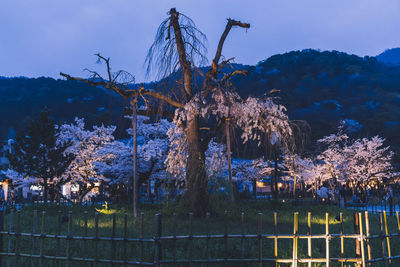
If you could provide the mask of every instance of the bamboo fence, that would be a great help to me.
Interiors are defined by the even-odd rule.
[[[128,216],[124,213],[122,236],[116,235],[116,214],[112,215],[112,225],[111,236],[99,236],[99,214],[95,213],[94,224],[94,235],[88,236],[88,221],[87,212],[84,213],[84,224],[82,234],[74,235],[72,231],[72,223],[74,219],[70,211],[67,216],[67,234],[61,234],[62,214],[58,212],[57,234],[46,234],[46,211],[39,213],[35,210],[33,214],[33,220],[32,231],[21,231],[21,212],[10,210],[8,229],[4,229],[4,211],[0,211],[0,266],[23,266],[19,263],[23,260],[30,259],[32,266],[70,266],[74,264],[86,264],[114,266],[174,266],[178,265],[187,266],[201,265],[210,266],[224,264],[228,266],[241,263],[262,266],[273,264],[289,264],[295,267],[301,264],[310,267],[314,264],[319,263],[329,266],[333,263],[341,265],[350,264],[357,266],[370,266],[379,261],[391,266],[400,256],[392,254],[391,239],[400,236],[400,220],[398,211],[396,214],[398,233],[389,233],[386,211],[379,213],[379,234],[371,234],[370,223],[368,211],[354,213],[354,234],[344,234],[343,213],[339,214],[340,233],[334,233],[330,232],[329,214],[325,213],[324,224],[325,232],[316,234],[312,232],[311,213],[307,213],[307,228],[305,234],[299,233],[299,213],[295,212],[293,216],[293,232],[289,234],[278,234],[278,213],[274,213],[272,233],[268,233],[263,229],[262,214],[257,214],[257,233],[245,233],[245,214],[241,213],[240,233],[229,233],[227,222],[221,234],[211,234],[210,212],[205,217],[206,234],[193,234],[193,214],[189,214],[189,230],[187,234],[178,233],[176,227],[176,220],[173,224],[172,234],[167,235],[163,234],[163,219],[161,214],[155,214],[155,224],[154,235],[149,238],[144,236],[144,213],[140,214],[139,237],[128,237]],[[292,244],[292,258],[279,258],[278,244],[284,240],[289,240]],[[245,258],[245,243],[248,239],[257,243],[257,257]],[[92,254],[78,257],[72,254],[73,242],[82,242],[84,252],[90,247]],[[240,240],[240,255],[234,258],[229,257],[229,240]],[[325,257],[313,257],[314,245],[315,240],[322,240],[325,244]],[[197,240],[204,240],[203,248],[205,257],[201,258],[193,257],[193,243]],[[221,249],[224,250],[224,257],[211,257],[212,244],[217,241],[222,241]],[[353,257],[346,256],[344,243],[348,238],[355,243],[355,253]],[[335,238],[340,241],[340,257],[332,257],[332,242]],[[177,252],[177,242],[186,241],[186,258],[180,257]],[[373,240],[380,240],[382,254],[374,257]],[[302,239],[307,245],[305,258],[299,252],[299,243]],[[47,253],[46,243],[52,239],[53,253]],[[99,251],[99,243],[106,244],[112,249]],[[128,250],[133,246],[140,252],[133,257]],[[151,259],[144,259],[145,247],[150,249]],[[121,248],[122,253],[115,253],[117,244]],[[266,256],[266,251],[273,251],[273,257]],[[24,242],[25,251],[21,251],[21,243]],[[264,240],[270,240],[270,245],[266,246]],[[162,257],[168,252],[169,257]],[[37,225],[38,218],[41,226]],[[30,250],[25,250],[28,245]]]

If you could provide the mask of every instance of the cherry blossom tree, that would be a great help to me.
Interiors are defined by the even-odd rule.
[[[85,124],[83,119],[76,118],[74,124],[64,124],[60,126],[60,134],[57,141],[60,144],[69,143],[71,144],[66,151],[66,153],[73,154],[74,158],[62,176],[64,183],[79,184],[78,199],[81,202],[86,195],[88,193],[99,183],[110,182],[99,170],[98,165],[102,162],[111,161],[116,155],[110,151],[109,153],[104,153],[103,149],[110,145],[114,140],[113,132],[115,131],[116,126],[94,126],[92,131],[85,129]]]
[[[373,136],[375,137],[358,139],[344,149],[344,153],[347,158],[347,162],[345,166],[348,177],[348,181],[352,183],[355,188],[358,184],[365,185],[371,180],[375,180],[381,183],[386,181],[395,175],[391,163],[393,154],[389,146],[385,147],[384,144],[385,139],[378,136]]]
[[[345,131],[345,125],[343,121],[339,125],[338,132],[322,138],[317,141],[320,146],[322,150],[316,159],[321,162],[322,171],[323,175],[320,177],[324,177],[331,187],[336,196],[336,190],[339,184],[347,179],[346,170],[346,165],[348,161],[348,156],[345,149],[348,145],[349,141],[349,138]]]
[[[363,138],[352,141],[345,131],[344,122],[341,122],[338,129],[338,133],[327,136],[317,141],[325,148],[317,155],[317,159],[314,163],[313,171],[315,175],[311,175],[310,178],[324,180],[330,182],[332,189],[337,188],[338,183],[348,182],[352,184],[354,188],[359,185],[364,185],[373,179],[379,182],[383,182],[387,179],[389,179],[395,175],[393,169],[392,162],[393,152],[391,152],[389,147],[384,147],[384,139],[378,136],[370,138]]]
[[[137,152],[138,168],[138,184],[140,185],[154,177],[165,177],[166,174],[164,162],[167,156],[169,148],[167,133],[168,129],[172,127],[172,123],[165,119],[160,120],[152,123],[147,116],[137,116],[138,142]],[[131,178],[133,174],[132,169],[133,159],[132,148],[133,144],[132,141],[115,141],[101,151],[104,153],[114,153],[115,157],[112,161],[104,163],[101,166],[102,172],[113,178],[112,183],[119,183],[130,184]],[[130,135],[134,134],[131,127],[127,131]]]

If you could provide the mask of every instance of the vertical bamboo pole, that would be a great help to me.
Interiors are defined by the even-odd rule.
[[[242,234],[241,243],[241,257],[243,260],[244,256],[244,243],[245,239],[244,237],[245,233],[244,224],[244,212],[242,212],[241,215],[241,236]]]
[[[210,214],[208,211],[206,214],[206,232],[207,236],[206,245],[207,263],[207,266],[209,267],[210,265],[211,256],[210,251]]]
[[[400,233],[400,222],[399,213],[400,212],[396,211],[396,215],[397,221],[398,232]]]
[[[162,260],[162,249],[161,242],[160,238],[162,234],[162,219],[161,214],[156,214],[156,223],[155,241],[155,256],[154,254],[155,260],[154,265],[159,267],[161,265],[160,261]]]
[[[35,208],[33,216],[33,226],[32,231],[34,235],[37,231],[37,211]],[[36,251],[36,238],[34,237],[32,237],[32,246],[31,255],[34,255]],[[36,266],[35,265],[35,262],[33,257],[31,257],[31,263],[32,267]]]
[[[4,208],[0,210],[0,231],[3,231],[4,229],[4,222],[5,212],[5,208]],[[0,252],[3,253],[3,234],[0,234]],[[3,267],[3,258],[0,254],[0,267]]]
[[[193,214],[191,211],[189,214],[189,254],[188,252],[189,260],[189,266],[193,265],[192,264],[192,257],[193,241],[192,237],[193,235]]]
[[[381,239],[382,251],[382,257],[385,258],[387,257],[387,252],[385,240],[384,235],[384,225],[382,212],[379,212],[379,216],[380,232]],[[387,262],[388,261],[384,260],[385,266],[388,266]]]
[[[230,200],[232,204],[234,201],[234,196],[232,178],[231,159],[231,150],[230,131],[230,118],[226,118],[225,121],[226,140],[227,148],[227,152],[228,170],[228,175],[230,191]]]
[[[70,266],[71,250],[71,245],[72,227],[72,211],[69,211],[68,216],[68,231],[66,243],[66,258],[67,256],[66,266],[68,267]]]
[[[133,188],[133,215],[136,219],[138,214],[137,212],[138,200],[138,191],[137,164],[137,96],[135,99],[131,100],[132,116],[132,120],[133,142],[133,178],[132,176],[133,182],[132,180]]]
[[[262,213],[258,213],[258,251],[258,256],[259,266],[262,267]]]
[[[359,218],[360,234],[360,239],[361,251],[362,267],[365,267],[365,259],[364,242],[363,228],[362,219],[362,214],[360,211],[358,214]]]
[[[366,240],[367,245],[368,261],[369,261],[372,259],[372,254],[371,249],[369,235],[370,237],[370,230],[369,215],[367,210],[365,213],[365,219],[366,235],[367,239]],[[368,265],[369,266],[371,266],[371,263],[369,262]]]
[[[141,212],[140,217],[140,241],[141,239],[140,246],[140,260],[143,261],[144,259],[144,244],[142,240],[144,237],[144,214],[145,213]]]
[[[15,242],[15,266],[19,266],[19,259],[20,249],[19,238],[19,234],[21,229],[20,228],[20,210],[18,210],[17,213],[16,229]]]
[[[293,236],[293,262],[292,266],[295,267],[297,267],[298,247],[298,212],[295,212],[294,215],[294,219]]]
[[[111,266],[113,267],[115,266],[114,262],[115,258],[115,242],[116,228],[116,215],[114,212],[112,215],[112,233],[110,245],[111,245],[110,250]]]
[[[127,215],[128,217],[127,213],[124,213],[124,222],[123,239],[124,239],[123,244],[123,258],[124,262],[123,266],[125,267],[126,266],[127,258],[127,224],[128,220]]]
[[[46,215],[46,211],[43,211],[42,213],[41,230],[40,235],[41,233],[40,242],[40,254],[39,263],[39,267],[43,266],[44,252],[44,243],[45,225]]]
[[[98,257],[98,241],[99,233],[98,229],[99,219],[99,213],[97,212],[95,212],[95,236],[93,246],[94,244],[94,263],[97,263]]]
[[[3,231],[4,229],[4,220],[5,212],[5,208],[1,209],[0,210],[0,231]],[[3,253],[3,234],[0,234],[0,252]],[[0,254],[0,267],[3,267],[3,258]]]
[[[360,234],[360,225],[358,213],[353,213],[354,229],[354,234],[359,236]],[[361,259],[361,243],[359,238],[355,238],[355,253],[357,258],[360,259]],[[357,266],[360,266],[359,262],[357,262]]]
[[[274,255],[275,259],[278,259],[278,229],[277,224],[278,226],[277,221],[277,212],[274,212],[274,237],[275,235],[274,240]],[[278,265],[277,261],[275,265],[278,266]]]
[[[228,252],[228,237],[227,239],[228,231],[227,227],[228,221],[227,216],[227,212],[225,209],[224,214],[224,245],[225,249],[224,256],[225,262],[225,266],[227,266]]]
[[[344,232],[344,227],[343,218],[343,214],[341,211],[339,215],[340,221],[340,229],[341,227],[340,232],[341,236],[340,240],[341,244],[341,258],[344,258],[344,236],[343,238]],[[344,265],[344,263],[342,260],[341,262],[341,267],[345,266]]]
[[[10,212],[9,227],[9,232],[12,232],[13,230],[14,215],[14,211],[12,208]],[[11,253],[12,251],[12,242],[13,240],[12,235],[8,235],[8,253]],[[7,267],[11,266],[10,258],[8,255],[7,260]]]
[[[310,237],[308,239],[308,257],[311,258],[312,258],[312,242],[311,233],[312,235],[311,228],[311,212],[308,212],[307,217],[307,233]],[[308,267],[310,267],[312,266],[312,262],[308,262]]]
[[[173,238],[174,236],[173,243],[173,260],[175,263],[176,259],[177,250],[176,243],[176,235],[177,235],[176,231],[177,217],[176,213],[173,213]]]
[[[84,211],[84,237],[87,237],[88,229],[88,212],[86,211]],[[87,250],[87,242],[84,238],[83,243],[84,257],[85,259],[88,253]]]
[[[388,257],[391,258],[391,252],[390,239],[388,235],[388,233],[387,220],[386,211],[383,212],[384,218],[385,235],[386,238],[387,246]],[[389,264],[391,267],[392,262],[390,258],[389,260]]]
[[[325,217],[326,233],[326,267],[329,267],[330,265],[330,250],[329,241],[330,237],[329,232],[329,215],[327,212]]]

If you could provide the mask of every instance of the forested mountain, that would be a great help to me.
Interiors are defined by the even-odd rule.
[[[311,124],[313,139],[335,132],[338,122],[345,118],[355,135],[370,136],[378,134],[385,137],[394,150],[400,152],[400,67],[382,63],[373,57],[360,57],[335,51],[302,50],[273,56],[252,66],[235,65],[235,68],[244,68],[249,70],[249,76],[238,76],[234,78],[234,84],[241,95],[262,95],[273,89],[278,89],[281,102],[287,106],[290,118],[306,120]],[[121,100],[118,96],[98,88],[89,87],[82,83],[48,78],[29,79],[25,78],[15,78],[13,79],[0,79],[0,117],[0,135],[3,139],[10,135],[13,129],[17,130],[24,126],[29,118],[36,116],[45,105],[58,122],[71,122],[74,117],[85,117],[88,124],[100,123],[119,125],[118,136],[124,136],[123,128],[129,126],[129,121],[123,118]],[[145,87],[152,87],[156,84],[150,84]]]
[[[72,122],[75,117],[84,117],[88,124],[118,124],[121,129],[124,124],[129,125],[129,121],[123,118],[122,112],[121,99],[118,95],[107,92],[99,88],[95,88],[81,83],[63,80],[57,80],[50,78],[38,78],[34,79],[20,77],[16,78],[4,78],[0,79],[0,139],[13,138],[17,130],[22,130],[28,123],[30,119],[38,116],[41,110],[46,106],[49,110],[51,115],[55,118],[58,123],[68,122]],[[123,134],[124,131],[119,131],[118,134]]]
[[[388,49],[386,50],[382,53],[375,57],[379,60],[378,61],[388,64],[396,65],[399,66],[400,64],[400,48],[391,48],[393,49]]]

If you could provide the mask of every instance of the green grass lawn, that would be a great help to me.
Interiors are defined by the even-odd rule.
[[[342,211],[345,234],[354,234],[353,217],[353,211],[339,209],[335,207],[318,205],[310,206],[293,206],[289,203],[264,201],[256,202],[239,202],[232,205],[228,202],[218,202],[214,203],[209,222],[210,234],[224,234],[226,229],[229,234],[241,234],[242,229],[241,216],[244,211],[244,228],[245,234],[257,234],[258,228],[258,214],[262,212],[262,234],[274,234],[274,212],[278,212],[278,234],[293,234],[293,220],[294,212],[299,212],[299,234],[307,234],[307,211],[312,213],[312,234],[325,234],[325,213],[329,213],[329,225],[330,233],[340,233],[341,224],[334,218]],[[142,205],[139,212],[144,212],[143,223],[140,218],[133,218],[131,210],[128,205],[110,205],[110,209],[116,209],[116,231],[115,236],[123,237],[124,231],[124,214],[127,213],[127,237],[139,237],[142,230],[145,238],[152,238],[155,234],[155,213],[162,213],[162,235],[173,235],[174,231],[179,235],[187,235],[191,232],[195,235],[203,235],[207,233],[207,223],[205,218],[193,218],[191,224],[188,216],[181,207],[170,204],[168,208],[164,205]],[[32,233],[35,222],[34,209],[38,210],[36,221],[37,233],[41,231],[42,210],[46,210],[44,233],[49,234],[57,234],[59,214],[65,215],[72,211],[71,232],[73,236],[85,236],[85,212],[87,212],[87,236],[95,236],[95,212],[94,207],[68,206],[49,206],[25,207],[20,212],[20,232]],[[256,238],[247,240],[242,243],[240,238],[229,239],[226,248],[225,239],[210,240],[210,254],[212,258],[258,258],[258,249],[259,243]],[[175,255],[177,259],[187,259],[191,254],[194,259],[207,259],[206,239],[187,240],[164,240],[162,244],[163,259],[172,259]],[[123,259],[124,245],[122,241],[99,241],[97,247],[97,257],[105,259]],[[126,247],[127,259],[132,260],[142,260],[153,262],[154,248],[154,243],[144,243],[143,247],[138,243],[128,243]],[[93,241],[72,240],[69,245],[71,257],[95,257],[96,252]],[[44,255],[55,255],[66,256],[67,243],[65,239],[60,241],[59,252],[55,238],[46,238],[43,243],[42,250]],[[112,220],[113,215],[100,214],[98,225],[99,237],[111,237],[113,226]],[[278,244],[278,258],[292,258],[292,239],[279,239]],[[312,240],[312,253],[314,258],[325,258],[325,240]],[[34,240],[30,237],[19,237],[18,243],[21,253],[32,253]],[[262,252],[264,258],[272,258],[274,254],[274,239],[262,239]],[[345,239],[345,257],[355,257],[354,239]],[[14,251],[17,244],[14,237],[10,242],[9,236],[3,236],[3,251]],[[340,239],[331,239],[331,257],[340,257]],[[382,256],[381,240],[375,240],[371,243],[373,258]],[[370,214],[371,234],[379,234],[379,220],[378,216]],[[392,255],[400,255],[400,238],[394,237],[391,241]],[[307,257],[307,240],[300,239],[299,244],[299,258]],[[388,216],[389,233],[397,233],[397,222],[395,216]],[[44,260],[44,266],[65,266],[65,261]],[[31,259],[20,257],[17,266],[31,266]],[[8,232],[10,224],[10,213],[7,213],[4,220],[4,229]],[[40,238],[36,238],[34,252],[39,256],[41,244]],[[68,222],[63,222],[61,226],[61,235],[66,235],[68,231]],[[72,262],[70,266],[91,266],[87,263]],[[3,262],[8,261],[14,266],[15,257],[3,258]],[[14,214],[13,219],[14,231],[16,228],[18,215]],[[256,264],[250,265],[240,264],[230,264],[226,266],[257,266]],[[276,266],[266,262],[263,266]],[[111,266],[108,264],[99,264],[95,266]],[[38,258],[33,262],[38,265]],[[321,264],[312,266],[325,266]]]

